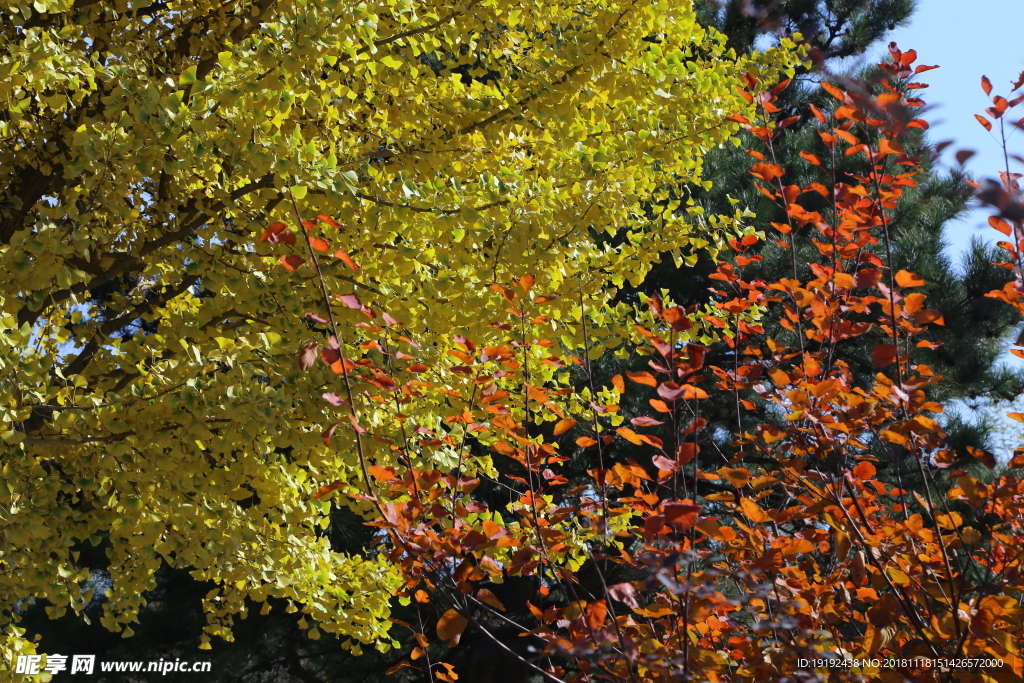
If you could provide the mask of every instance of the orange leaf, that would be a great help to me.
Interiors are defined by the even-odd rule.
[[[750,174],[767,182],[783,176],[784,172],[783,167],[777,164],[765,163],[758,163],[751,167]]]
[[[740,506],[744,515],[754,523],[760,523],[768,519],[767,515],[759,506],[756,502],[748,498],[744,497],[740,499]]]
[[[971,446],[967,446],[966,448],[970,454],[990,469],[994,469],[997,463],[992,453]]]
[[[501,611],[505,611],[506,608],[494,594],[493,592],[487,589],[481,589],[476,593],[476,598],[480,601],[491,606]]]
[[[569,419],[562,419],[557,422],[554,428],[554,434],[559,435],[563,434],[577,424],[577,421]]]
[[[359,271],[360,267],[355,263],[351,257],[344,249],[339,249],[335,252],[334,256],[338,258],[344,262],[348,267],[354,271]]]
[[[631,443],[636,445],[640,445],[643,443],[638,434],[629,428],[621,427],[615,430],[618,434]]]
[[[655,377],[651,373],[643,371],[641,372],[633,372],[627,371],[626,376],[632,381],[649,386],[656,387],[658,383]]]
[[[896,273],[895,278],[896,284],[903,288],[916,287],[926,284],[926,281],[918,275],[909,272],[905,270],[901,270]]]
[[[604,624],[607,613],[607,605],[605,600],[600,600],[590,604],[585,608],[586,620],[588,625],[591,630],[596,630]]]
[[[751,481],[752,477],[751,472],[744,468],[739,468],[735,469],[727,467],[722,467],[717,470],[718,474],[727,480],[738,489],[744,487]]]
[[[991,94],[992,89],[992,85],[990,80],[986,76],[982,76],[981,80],[981,84],[982,88],[987,96]]]
[[[519,284],[524,291],[529,291],[535,282],[535,277],[531,274],[527,274],[519,279]]]
[[[827,82],[821,82],[820,84],[822,88],[841,101],[846,102],[846,93],[835,86]]]
[[[940,325],[944,325],[944,317],[941,312],[933,309],[924,309],[912,315],[912,317],[915,324],[920,325],[926,323],[934,323]]]
[[[623,394],[625,391],[625,386],[624,381],[621,374],[616,374],[611,380],[614,387],[618,394]]]
[[[329,216],[321,213],[316,216],[320,221],[337,229],[343,229],[345,226],[339,223]]]
[[[992,124],[985,117],[976,114],[975,117],[978,121],[986,130],[991,131],[992,129]]]
[[[595,445],[597,442],[593,439],[589,437],[583,436],[577,439],[575,443],[581,447],[589,447]]]
[[[315,250],[321,252],[327,252],[329,249],[329,245],[327,241],[321,238],[307,237],[308,241],[311,247]]]
[[[804,151],[800,151],[799,154],[803,159],[816,166],[821,166],[821,161],[815,154]]]
[[[1012,226],[1005,219],[995,216],[991,216],[987,219],[990,225],[1007,236],[1011,236],[1013,231]]]
[[[885,137],[882,137],[879,144],[879,152],[884,155],[891,154],[901,154],[905,151],[902,145],[898,142]]]
[[[305,263],[305,259],[297,256],[281,256],[280,261],[285,268],[290,271],[295,271],[300,266]]]
[[[448,610],[439,618],[436,629],[438,636],[442,639],[448,641],[452,640],[460,636],[468,623],[467,619],[455,610]]]
[[[864,461],[858,463],[852,470],[853,475],[862,481],[871,479],[876,473],[876,468],[869,462]]]
[[[860,142],[858,138],[852,134],[847,131],[840,128],[833,128],[834,132],[845,141],[851,145],[858,145]]]
[[[664,401],[657,399],[650,399],[649,402],[652,407],[659,412],[666,413],[672,412],[671,410]]]

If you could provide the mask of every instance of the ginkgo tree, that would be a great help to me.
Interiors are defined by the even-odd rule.
[[[83,582],[99,567],[111,574],[103,624],[126,635],[156,570],[165,562],[218,585],[208,596],[209,636],[230,637],[230,621],[250,600],[287,599],[329,631],[358,642],[386,645],[388,602],[401,579],[386,558],[332,554],[321,535],[332,503],[311,496],[323,483],[361,477],[351,432],[332,441],[322,434],[328,405],[305,400],[337,379],[327,365],[303,374],[312,354],[334,353],[317,325],[329,312],[306,307],[319,290],[308,255],[320,252],[324,277],[352,305],[337,313],[340,333],[384,309],[417,340],[404,351],[429,361],[439,338],[461,332],[486,337],[488,286],[528,272],[542,273],[551,303],[549,336],[579,339],[589,329],[598,345],[614,346],[623,321],[598,312],[618,284],[638,281],[661,252],[685,261],[737,229],[737,216],[706,216],[683,200],[658,204],[670,187],[702,184],[702,154],[738,129],[727,117],[753,110],[737,90],[745,73],[772,82],[800,59],[793,42],[744,58],[725,50],[722,36],[697,24],[690,3],[653,0],[578,2],[259,0],[255,2],[0,1],[0,431],[2,446],[0,597],[8,654],[30,651],[15,623],[15,605],[29,595],[47,600],[53,615],[80,609],[93,597]],[[289,195],[321,219],[288,228]],[[107,564],[96,568],[79,560],[86,546],[102,548]],[[440,407],[409,419],[428,430],[445,414]]]

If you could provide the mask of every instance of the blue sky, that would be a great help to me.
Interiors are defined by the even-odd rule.
[[[918,6],[909,26],[895,29],[890,36],[902,50],[917,49],[919,63],[938,64],[941,68],[921,74],[922,80],[931,86],[921,94],[933,107],[925,117],[932,124],[931,139],[936,142],[951,139],[957,141],[945,150],[942,159],[948,164],[954,164],[953,153],[960,149],[972,149],[978,153],[967,162],[967,169],[978,177],[994,177],[1003,164],[999,144],[972,117],[992,104],[980,88],[981,75],[987,75],[993,83],[993,94],[1007,94],[1011,83],[1024,69],[1024,0],[918,0]],[[964,250],[972,235],[979,234],[992,242],[1003,236],[987,226],[987,211],[977,210],[964,220],[946,226],[951,256]],[[1010,150],[1024,157],[1024,132],[1019,131],[1011,140]],[[873,62],[886,53],[884,44],[872,54]],[[1014,110],[1016,120],[1024,115],[1024,104]]]
[[[1024,69],[1024,0],[917,0],[917,9],[908,25],[894,30],[890,36],[902,50],[917,49],[919,63],[941,67],[921,74],[921,80],[931,85],[919,93],[931,107],[924,115],[931,125],[930,136],[933,142],[955,140],[944,152],[941,159],[947,165],[955,165],[954,153],[962,148],[976,151],[965,167],[977,178],[996,177],[1003,164],[1001,148],[995,137],[984,130],[974,117],[992,104],[980,87],[981,76],[988,76],[993,85],[993,94],[1008,94],[1011,84]],[[961,220],[946,225],[947,253],[956,263],[973,235],[978,235],[992,244],[1003,236],[987,225],[988,210],[977,208]],[[997,424],[994,446],[999,460],[1005,461],[1024,438],[1021,425],[1002,416],[1010,406],[993,406],[976,414],[964,405],[969,416],[977,418],[985,413]],[[1010,140],[1010,151],[1024,157],[1024,132],[1018,131]],[[880,61],[887,53],[884,42],[869,54],[870,62]],[[1002,362],[1017,368],[1024,366],[1024,361],[1006,352]],[[1017,106],[1013,120],[1024,118],[1024,105]],[[1024,410],[1024,402],[1019,398],[1012,410]],[[1024,171],[1019,164],[1013,171]]]

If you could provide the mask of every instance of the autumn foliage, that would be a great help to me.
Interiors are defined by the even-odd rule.
[[[821,86],[834,98],[833,108],[782,118],[774,102],[789,81],[769,85],[749,76],[741,96],[757,105],[757,118],[731,117],[751,134],[752,182],[785,213],[772,234],[737,234],[713,276],[713,304],[701,311],[654,297],[636,314],[630,348],[646,362],[598,387],[584,312],[578,349],[547,338],[549,296],[541,273],[492,285],[491,337],[475,340],[455,335],[443,359],[426,366],[396,313],[373,310],[352,293],[323,292],[325,304],[361,311],[357,340],[328,314],[309,314],[329,342],[310,342],[299,357],[301,367],[326,362],[339,376],[339,388],[322,397],[338,411],[323,440],[351,439],[361,455],[360,480],[329,483],[310,495],[322,500],[346,493],[371,509],[382,552],[402,571],[404,598],[416,606],[419,623],[395,622],[417,641],[409,657],[393,670],[417,670],[429,680],[455,681],[458,670],[437,660],[436,641],[452,646],[471,628],[508,651],[493,627],[512,625],[533,645],[522,664],[547,681],[748,681],[807,680],[1018,681],[1024,676],[1019,650],[1024,641],[1023,482],[1007,470],[988,484],[967,473],[969,462],[995,467],[993,455],[973,448],[961,453],[948,446],[927,387],[943,380],[918,359],[932,325],[943,325],[943,313],[927,306],[929,283],[915,273],[891,269],[890,220],[905,187],[914,187],[921,163],[900,142],[929,126],[914,114],[922,105],[917,54],[894,46],[875,83]],[[1020,274],[1024,239],[1018,177],[1006,168],[1000,185],[977,186],[998,212],[990,223],[1006,235],[1007,267]],[[767,241],[792,252],[796,237],[813,240],[821,257],[773,283],[744,276]],[[775,160],[774,142],[793,125],[815,126],[821,145],[800,155],[821,177],[803,186],[789,183],[790,171]],[[736,457],[726,458],[701,415],[702,402],[714,394],[734,396]],[[865,334],[878,338],[871,356],[877,373],[868,385],[859,382],[836,350]],[[534,590],[521,620],[497,597],[511,577],[530,577]],[[311,265],[339,246],[315,235],[294,207]],[[416,404],[437,401],[451,407],[442,425],[416,424]],[[728,364],[709,366],[701,339],[711,332],[730,350]],[[1024,311],[1024,277],[991,294]],[[364,425],[359,405],[389,406],[391,421]],[[987,115],[1004,126],[1008,110],[1023,100],[996,97]],[[367,439],[386,442],[392,458],[371,463],[363,452]],[[459,455],[454,468],[433,467],[432,453],[447,446]],[[760,323],[765,311],[779,311],[781,334],[768,336]],[[860,173],[835,175],[838,157],[862,159]],[[760,425],[746,415],[762,405],[779,420]],[[807,664],[806,659],[859,660],[843,669]],[[263,239],[295,242],[280,224],[269,227]],[[581,475],[569,466],[583,457],[598,464]],[[645,409],[625,415],[625,397],[633,395]],[[505,504],[478,494],[484,489],[505,491]],[[343,249],[334,255],[358,269]],[[1023,454],[1009,466],[1024,467]]]

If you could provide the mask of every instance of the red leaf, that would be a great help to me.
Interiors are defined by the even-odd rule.
[[[895,345],[889,344],[878,344],[872,352],[872,362],[876,368],[881,368],[890,364],[896,360],[897,353]]]
[[[981,81],[981,86],[987,96],[991,94],[992,89],[992,85],[990,81],[986,76],[982,76]]]
[[[915,68],[914,73],[917,74],[927,71],[939,68],[939,66],[937,65],[925,66],[927,65],[920,65]]]
[[[289,230],[285,230],[269,235],[265,241],[269,244],[277,244],[281,243],[289,245],[295,245],[296,241],[296,237],[295,233]]]
[[[972,150],[963,149],[956,152],[955,157],[958,164],[962,165],[969,159],[977,153]]]
[[[677,453],[677,462],[681,465],[686,464],[693,460],[699,451],[700,450],[698,445],[694,443],[684,443],[679,446]]]
[[[331,439],[333,434],[336,430],[340,422],[335,422],[326,429],[322,434],[322,438],[323,442],[326,446],[330,446]]]
[[[305,259],[297,256],[281,256],[280,261],[285,268],[290,271],[295,271],[300,266],[305,263]]]
[[[792,79],[787,78],[774,86],[770,91],[772,95],[777,95],[787,88],[790,84]]]
[[[605,600],[601,600],[588,604],[585,609],[586,621],[591,631],[599,629],[604,624],[607,613],[607,605]]]
[[[687,530],[695,524],[703,506],[683,503],[666,503],[663,508],[663,513],[666,519],[666,524],[672,525],[683,531]]]
[[[344,401],[341,397],[336,394],[332,392],[322,394],[322,399],[334,406],[339,406],[343,405]]]
[[[258,240],[260,242],[267,242],[271,236],[275,235],[283,230],[287,227],[285,223],[276,222],[269,225]]]
[[[424,364],[418,363],[417,364],[413,364],[408,367],[408,371],[415,373],[422,373],[428,371],[428,366]]]
[[[664,422],[655,419],[647,416],[638,416],[630,420],[631,423],[636,426],[656,426],[664,424]]]
[[[316,323],[321,324],[327,324],[328,320],[317,314],[313,313],[306,313],[305,317],[311,320]]]

